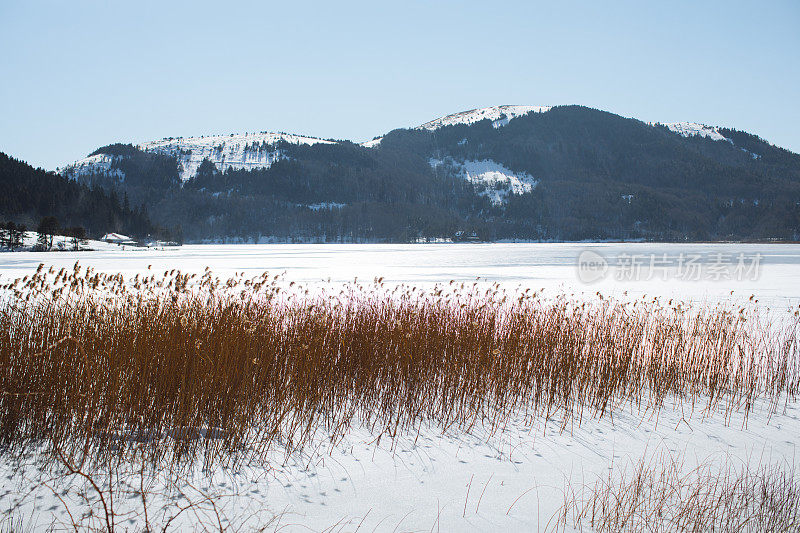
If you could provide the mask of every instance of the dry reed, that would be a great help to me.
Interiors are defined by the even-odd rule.
[[[657,299],[623,303],[598,296],[592,303],[562,295],[548,300],[532,290],[504,291],[498,286],[452,284],[423,291],[409,286],[386,287],[380,279],[369,285],[354,284],[313,292],[269,275],[221,280],[208,271],[203,276],[172,272],[129,279],[82,269],[76,264],[72,271],[38,270],[35,274],[0,287],[4,295],[0,309],[0,443],[10,451],[43,441],[66,453],[97,456],[147,448],[152,457],[189,458],[202,449],[207,459],[236,457],[241,450],[262,457],[275,443],[288,450],[300,449],[319,430],[335,441],[356,421],[389,436],[431,421],[445,428],[467,429],[476,423],[495,428],[521,410],[534,417],[564,413],[564,420],[605,415],[624,405],[657,410],[665,400],[702,404],[702,408],[749,411],[757,400],[765,400],[773,407],[798,393],[797,310],[779,331],[760,322],[757,308],[720,306],[694,309],[678,303],[661,304]]]
[[[771,464],[753,467],[745,463],[738,467],[730,461],[711,461],[687,471],[680,460],[661,455],[648,460],[643,459],[630,471],[600,479],[593,486],[566,491],[564,504],[554,518],[554,530],[583,529],[599,532],[626,532],[714,531],[736,533],[800,532],[800,475],[791,465]]]

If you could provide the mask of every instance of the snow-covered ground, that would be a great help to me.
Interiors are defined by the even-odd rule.
[[[224,525],[245,531],[275,520],[267,530],[295,531],[354,530],[377,531],[543,531],[564,501],[564,491],[590,485],[610,472],[631,472],[639,460],[658,457],[683,461],[686,470],[709,463],[763,465],[797,465],[800,458],[800,405],[794,402],[770,417],[764,406],[757,406],[747,419],[735,413],[727,422],[723,413],[702,413],[687,406],[668,405],[658,413],[623,409],[601,419],[585,417],[581,422],[568,423],[562,431],[561,420],[526,419],[521,413],[495,434],[479,426],[468,433],[431,426],[380,439],[363,427],[352,430],[342,442],[332,445],[323,438],[301,455],[284,455],[279,449],[272,455],[269,468],[255,465],[197,471],[174,486],[164,479],[146,480],[150,520],[176,514],[182,504],[203,502],[205,497],[214,497]],[[42,487],[36,484],[54,476],[6,459],[0,466],[0,499],[5,510],[37,530],[56,522],[69,524],[67,509],[78,518],[88,507],[77,494],[81,489],[93,496],[95,512],[99,511],[98,499],[84,482],[71,478],[55,480]],[[139,475],[133,468],[127,475],[115,470],[129,485],[116,498],[117,513],[137,512],[118,521],[122,527],[141,530],[143,524]],[[173,523],[174,531],[199,529],[197,516],[186,512]],[[209,528],[216,528],[216,515],[206,503],[202,519]]]
[[[431,531],[531,531],[544,528],[564,500],[564,489],[590,484],[610,471],[630,470],[644,457],[664,456],[684,461],[687,469],[712,461],[740,464],[799,464],[800,404],[793,400],[770,417],[765,405],[758,403],[746,420],[741,413],[704,412],[702,400],[695,406],[666,405],[658,414],[626,407],[599,420],[589,415],[562,428],[558,414],[548,421],[518,413],[502,430],[492,433],[482,426],[466,432],[431,425],[379,440],[365,428],[356,428],[335,446],[321,437],[301,455],[284,455],[277,449],[269,467],[254,465],[198,471],[173,488],[162,479],[150,481],[148,507],[151,519],[173,514],[191,500],[200,502],[197,515],[187,511],[173,522],[174,530],[197,530],[201,521],[214,527],[219,512],[221,523],[239,531],[275,518],[268,530],[293,531]],[[0,254],[0,283],[32,273],[40,262],[57,267],[71,267],[76,260],[99,271],[132,274],[177,269],[201,273],[207,266],[223,277],[239,272],[255,276],[265,270],[286,273],[286,280],[309,283],[367,281],[381,275],[390,283],[407,283],[419,286],[455,281],[472,283],[476,277],[508,287],[525,286],[589,296],[599,291],[625,298],[661,296],[704,303],[754,298],[762,305],[783,309],[800,304],[800,245],[734,244],[542,244],[310,245],[202,245],[160,250]],[[66,507],[78,518],[86,507],[77,492],[86,486],[77,480],[56,480],[46,486],[38,484],[50,476],[29,465],[26,469],[4,455],[0,464],[0,503],[7,514],[34,530],[69,521]],[[588,251],[606,261],[606,276],[589,283],[576,267]],[[130,471],[128,492],[115,499],[118,511],[141,510],[138,473]],[[681,279],[677,264],[659,269],[646,261],[696,257],[699,279]],[[748,260],[757,258],[757,269],[740,279],[715,279],[722,265],[735,268],[740,254]],[[640,277],[629,279],[625,268],[630,258],[642,258]],[[122,529],[142,530],[142,516],[130,515],[119,523]],[[215,496],[216,510],[209,508],[206,496]]]
[[[434,170],[444,172],[451,175],[459,177],[477,186],[480,194],[489,198],[493,204],[500,205],[506,202],[509,194],[523,194],[531,191],[539,182],[529,174],[524,172],[515,173],[503,165],[492,160],[485,160],[477,161],[473,160],[457,161],[450,157],[443,159],[430,159],[429,163]]]

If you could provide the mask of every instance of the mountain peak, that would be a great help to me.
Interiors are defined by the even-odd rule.
[[[549,111],[553,106],[500,105],[491,107],[471,109],[437,118],[412,129],[434,131],[442,127],[459,124],[468,125],[487,119],[492,121],[495,128],[505,126],[512,119],[534,112],[541,113]],[[378,137],[360,144],[365,147],[373,148],[379,145],[384,137]]]
[[[425,123],[414,129],[420,129],[435,130],[441,127],[459,124],[463,124],[467,125],[487,119],[492,121],[496,128],[506,125],[511,120],[518,117],[526,115],[532,112],[540,113],[549,111],[551,106],[502,105],[483,108],[477,108],[441,117]]]
[[[711,139],[717,141],[731,141],[719,132],[719,128],[699,123],[691,122],[677,122],[673,123],[655,123],[652,125],[660,125],[665,127],[671,131],[685,137],[693,137],[697,136]]]

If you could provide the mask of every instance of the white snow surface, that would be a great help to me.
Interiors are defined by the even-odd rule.
[[[531,191],[539,182],[529,174],[524,172],[514,172],[499,163],[489,159],[477,161],[473,160],[457,161],[452,158],[448,157],[443,159],[430,158],[429,163],[434,169],[443,171],[462,178],[478,186],[479,194],[489,197],[493,204],[500,205],[506,202],[509,194],[522,194]]]
[[[243,169],[247,170],[268,168],[275,162],[286,157],[275,145],[281,140],[293,144],[333,144],[335,142],[312,137],[282,133],[261,132],[184,138],[170,138],[138,144],[137,148],[143,151],[175,156],[181,166],[180,177],[183,182],[194,176],[203,160],[207,158],[222,172],[230,168],[236,170]],[[85,158],[60,170],[67,175],[74,172],[80,175],[94,172],[108,175],[112,159],[110,156],[100,154]],[[117,170],[117,176],[122,177]]]
[[[518,117],[526,115],[532,112],[540,113],[549,111],[551,106],[500,105],[496,106],[465,111],[441,117],[425,123],[414,129],[420,129],[435,130],[441,127],[450,125],[463,124],[467,125],[487,119],[492,121],[495,128],[504,126],[511,120]]]
[[[719,132],[719,128],[715,126],[710,126],[698,123],[690,122],[677,122],[675,123],[657,123],[666,127],[671,131],[685,137],[692,137],[697,136],[711,139],[717,141],[725,141],[732,142],[731,140],[725,137]]]
[[[159,525],[177,513],[170,531],[212,530],[219,522],[233,531],[256,531],[273,519],[266,531],[507,531],[514,532],[545,531],[564,500],[565,491],[584,489],[610,473],[631,472],[641,460],[664,466],[666,461],[685,462],[686,473],[699,465],[738,466],[742,464],[797,466],[800,429],[800,404],[794,400],[770,417],[764,406],[757,404],[747,420],[735,411],[727,421],[724,413],[704,412],[702,407],[676,406],[671,401],[657,414],[622,408],[601,419],[589,416],[567,423],[563,431],[559,414],[547,421],[518,414],[494,434],[479,424],[469,432],[429,425],[381,438],[357,423],[341,441],[332,446],[322,430],[317,441],[300,454],[286,455],[278,448],[269,456],[270,465],[246,464],[236,468],[219,467],[204,469],[200,460],[191,473],[178,477],[165,470],[142,483],[135,466],[114,469],[118,492],[113,499],[121,530],[141,531],[144,523],[139,487],[145,485],[150,520]],[[89,506],[80,493],[88,494],[95,513],[103,512],[91,487],[75,476],[60,478],[37,468],[35,453],[21,463],[0,454],[0,491],[6,515],[25,523],[28,530],[71,528],[67,508],[74,517],[86,516]],[[189,503],[196,505],[195,512],[178,514]],[[201,503],[214,499],[215,508]]]

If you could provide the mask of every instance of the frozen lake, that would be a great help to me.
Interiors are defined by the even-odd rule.
[[[144,272],[150,264],[156,274],[176,268],[186,272],[201,272],[208,266],[221,277],[242,271],[248,276],[255,276],[266,270],[275,273],[284,272],[288,280],[310,283],[330,280],[334,282],[367,281],[383,276],[387,282],[426,285],[454,280],[473,282],[477,276],[485,281],[562,291],[591,294],[597,291],[611,295],[648,295],[699,301],[713,301],[730,298],[730,293],[745,299],[754,294],[764,304],[779,308],[800,304],[800,245],[784,244],[534,243],[518,244],[408,244],[296,245],[284,244],[262,245],[193,245],[161,250],[133,249],[86,252],[0,253],[0,282],[29,274],[41,263],[58,268],[70,268],[77,261],[98,271],[122,273],[126,276]],[[578,271],[579,257],[590,269]]]

